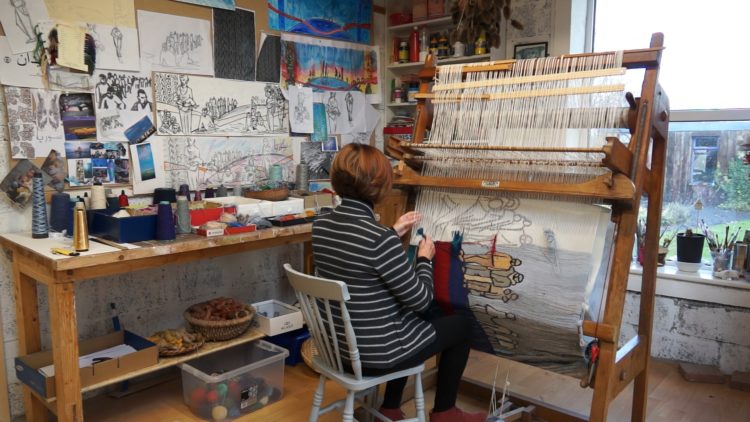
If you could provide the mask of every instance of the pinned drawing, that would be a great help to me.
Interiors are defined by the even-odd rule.
[[[376,47],[351,43],[297,36],[290,34],[283,34],[281,40],[281,86],[285,91],[290,85],[300,84],[314,88],[316,92],[327,91],[350,91],[357,90],[366,95],[369,103],[377,103],[381,102],[380,93],[380,86],[378,80],[378,51]]]
[[[372,26],[372,0],[327,1],[311,0],[286,1],[281,0],[268,0],[269,24],[270,29],[336,39],[367,44],[370,40],[370,33]]]
[[[301,159],[307,164],[309,171],[309,180],[330,179],[330,168],[336,151],[323,151],[321,146],[322,144],[318,142],[303,142],[301,145]]]
[[[141,64],[143,71],[171,71],[195,74],[214,75],[214,68],[210,22],[205,20],[138,10],[138,24]]]
[[[285,134],[289,133],[288,104],[277,84],[240,81],[164,73],[154,73],[157,117],[156,127],[159,135],[226,136],[263,136],[277,134]]]
[[[34,63],[33,52],[27,52],[16,54],[12,53],[7,37],[0,35],[0,83],[7,86],[35,88],[44,88],[42,77],[41,70],[38,64]]]
[[[261,33],[261,41],[256,66],[256,81],[279,83],[280,77],[280,66],[281,40],[280,36],[271,34]]]
[[[33,51],[36,44],[36,36],[34,30],[36,24],[49,19],[44,0],[4,0],[0,2],[0,20],[13,53],[16,54]]]
[[[295,138],[283,137],[265,137],[248,139],[202,138],[169,138],[166,165],[170,186],[177,186],[186,182],[192,189],[202,189],[208,186],[222,184],[227,187],[255,185],[259,185],[270,179],[270,166],[279,165],[282,170],[282,180],[294,180],[293,142]]]
[[[214,44],[221,47],[214,50],[215,77],[221,78],[252,81],[256,80],[255,57],[255,15],[253,11],[238,9],[232,11],[217,9],[213,13]]]
[[[351,91],[343,92],[339,91],[333,92],[328,92],[328,98],[326,104],[326,110],[328,114],[328,132],[331,134],[343,134],[367,132],[367,112],[366,108],[373,108],[366,101],[365,95],[358,91]]]
[[[5,86],[5,98],[7,109],[8,126],[10,138],[11,157],[15,159],[26,158],[35,158],[35,125],[33,107],[33,103],[31,89]]]
[[[140,66],[138,36],[138,32],[136,28],[120,26],[114,26],[103,24],[86,23],[87,32],[94,40],[96,48],[96,65],[97,69],[114,69],[130,71],[140,71]]]
[[[95,82],[94,92],[96,112],[97,131],[108,140],[122,142],[131,140],[126,133],[130,127],[145,117],[150,118],[153,112],[152,91],[152,81],[150,76],[146,74],[111,71],[101,71],[91,76],[93,85]]]
[[[34,139],[35,149],[34,157],[44,157],[48,155],[51,150],[64,151],[64,144],[65,138],[60,113],[59,102],[60,92],[40,89],[34,89],[32,92],[32,99],[34,107],[35,129],[35,135]]]
[[[297,133],[313,133],[314,129],[313,118],[313,92],[311,88],[305,87],[289,86],[289,103],[292,110],[292,118],[290,122],[292,132]]]
[[[326,103],[326,107],[327,125],[329,133],[334,134],[338,134],[338,120],[342,114],[340,109],[336,100],[336,92],[330,92]]]

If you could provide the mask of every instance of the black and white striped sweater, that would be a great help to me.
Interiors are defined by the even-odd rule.
[[[431,325],[416,314],[427,310],[433,298],[432,268],[428,259],[420,258],[415,269],[409,261],[398,236],[392,229],[382,226],[375,220],[372,208],[363,202],[346,198],[331,214],[319,218],[314,222],[312,232],[312,243],[316,269],[320,277],[343,281],[347,284],[351,298],[347,305],[356,337],[363,367],[388,369],[435,341],[435,332]],[[342,347],[346,350],[340,319],[336,318]],[[339,309],[333,309],[334,316],[339,316]]]

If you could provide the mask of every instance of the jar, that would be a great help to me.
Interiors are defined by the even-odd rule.
[[[409,53],[408,44],[405,40],[400,43],[399,56],[399,63],[408,63],[409,61]]]
[[[408,89],[407,94],[407,98],[408,102],[413,103],[417,101],[416,96],[418,92],[418,86],[416,85],[411,85]]]
[[[394,90],[393,97],[394,103],[401,103],[402,101],[402,92],[401,88],[397,88]]]

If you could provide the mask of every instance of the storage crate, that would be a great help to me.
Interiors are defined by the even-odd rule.
[[[181,365],[183,396],[184,401],[195,415],[208,420],[230,420],[254,411],[281,399],[283,393],[284,373],[284,360],[288,355],[288,350],[261,340],[219,351],[188,362]]]
[[[307,328],[302,328],[289,332],[266,338],[266,341],[287,349],[289,354],[285,361],[286,365],[294,366],[302,360],[301,355],[301,351],[302,343],[310,337],[310,334]]]
[[[156,239],[156,225],[157,215],[134,216],[121,218],[112,217],[113,211],[96,210],[93,220],[93,225],[91,233],[119,243],[129,243]]]
[[[304,323],[301,311],[299,309],[276,300],[270,300],[252,304],[256,311],[255,317],[251,325],[268,336],[273,336],[302,328]]]

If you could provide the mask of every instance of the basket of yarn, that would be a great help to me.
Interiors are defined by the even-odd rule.
[[[242,335],[249,327],[255,314],[253,307],[231,298],[220,297],[190,306],[184,313],[184,317],[193,331],[202,334],[207,341],[222,341],[231,339]]]

